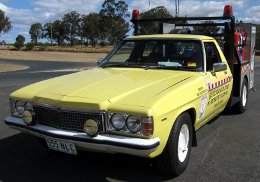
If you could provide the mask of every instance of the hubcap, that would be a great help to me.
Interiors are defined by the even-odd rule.
[[[247,98],[247,88],[244,84],[243,89],[242,102],[244,108],[246,106]]]
[[[189,136],[189,129],[187,125],[188,124],[184,124],[181,129],[180,131],[178,143],[178,157],[180,162],[183,162],[186,158],[188,152]]]

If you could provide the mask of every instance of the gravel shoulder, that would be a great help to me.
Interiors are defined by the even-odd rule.
[[[20,60],[44,61],[54,61],[73,62],[97,62],[98,59],[103,58],[108,54],[104,53],[80,53],[62,52],[58,52],[38,51],[17,51],[0,49],[0,59]]]
[[[8,72],[13,71],[24,70],[30,68],[27,66],[18,65],[8,64],[0,64],[0,72]]]
[[[6,49],[0,49],[0,59],[8,60],[25,61],[52,61],[69,62],[90,63],[96,63],[98,59],[104,58],[107,54],[105,53],[81,53],[63,52],[43,51],[17,51]],[[14,65],[15,64],[10,64],[6,63],[8,64],[0,64],[0,72],[14,71],[27,69],[30,67],[20,65],[19,63]],[[255,61],[260,61],[260,56],[255,56]]]

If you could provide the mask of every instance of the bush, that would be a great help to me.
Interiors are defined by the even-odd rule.
[[[25,38],[24,36],[20,35],[18,35],[16,39],[16,41],[14,45],[15,48],[19,50],[20,49],[24,46]]]
[[[101,40],[100,45],[102,47],[106,46],[106,44],[103,40],[102,42]]]
[[[40,46],[38,50],[41,51],[45,51],[47,47],[48,46]]]
[[[86,46],[90,45],[89,44],[88,41],[84,42],[85,47]]]
[[[34,43],[30,42],[29,41],[26,45],[26,49],[28,50],[32,50],[34,47],[35,46]]]
[[[20,42],[15,41],[17,42],[14,43],[14,47],[19,50],[24,46],[24,44]]]

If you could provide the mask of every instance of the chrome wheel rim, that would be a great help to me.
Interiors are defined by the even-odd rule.
[[[247,99],[247,88],[244,84],[243,89],[242,102],[243,107],[247,106],[246,105]]]
[[[189,129],[187,124],[184,124],[181,129],[179,134],[178,147],[178,157],[180,162],[184,162],[187,156],[188,151],[189,137]]]

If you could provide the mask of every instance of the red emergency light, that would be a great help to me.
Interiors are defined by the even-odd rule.
[[[140,13],[138,9],[134,9],[132,13],[132,19],[137,19],[139,17]]]
[[[224,16],[232,16],[233,14],[232,6],[230,5],[226,5],[224,8]]]

